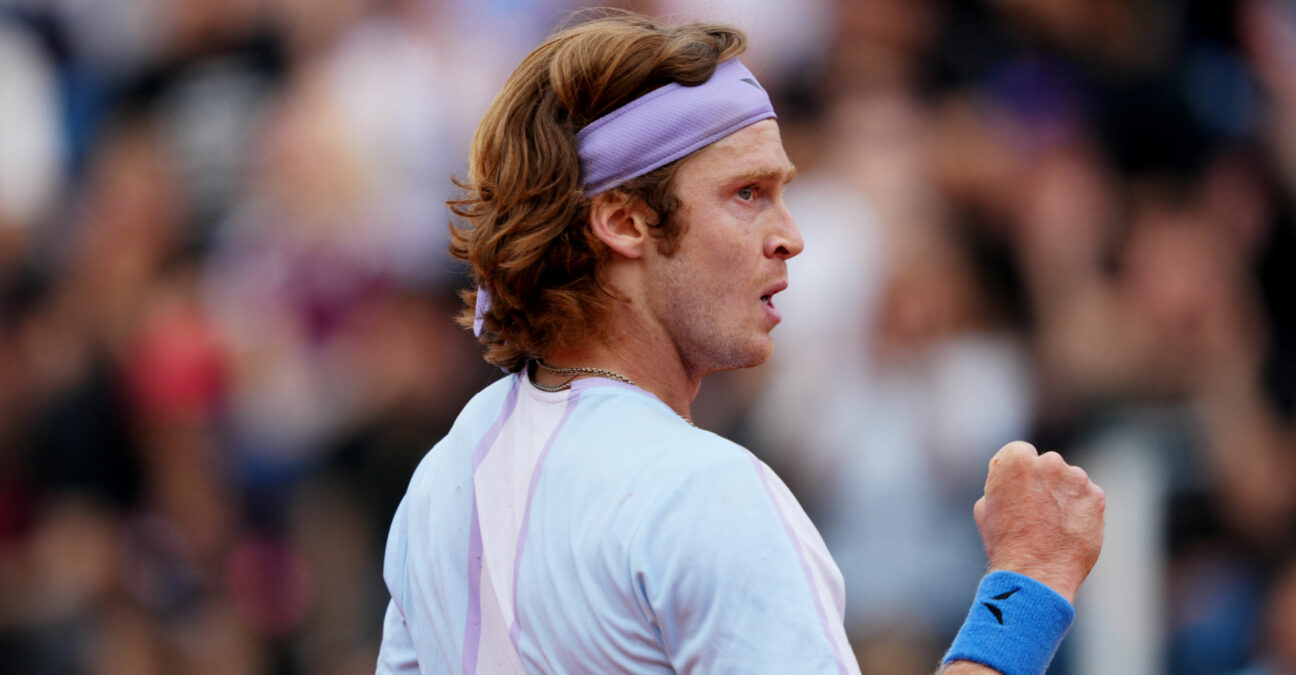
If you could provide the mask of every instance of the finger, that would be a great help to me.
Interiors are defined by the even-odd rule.
[[[1017,441],[1003,446],[991,461],[985,484],[985,494],[994,494],[1004,485],[1012,484],[1029,472],[1037,458],[1037,452],[1034,446],[1028,443]]]
[[[991,470],[995,469],[997,465],[1004,461],[1010,461],[1014,459],[1026,459],[1035,457],[1038,453],[1035,447],[1029,443],[1022,441],[1013,441],[1001,447],[991,459],[988,466]]]
[[[1069,466],[1059,453],[1055,451],[1048,451],[1039,456],[1040,461],[1046,465],[1051,466],[1058,469],[1062,469]]]
[[[980,528],[985,516],[986,506],[986,497],[983,496],[978,499],[974,505],[974,520]]]

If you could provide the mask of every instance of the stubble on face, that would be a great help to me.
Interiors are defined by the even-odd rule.
[[[686,371],[695,378],[716,371],[758,366],[772,355],[771,325],[761,304],[761,295],[772,284],[787,278],[784,258],[764,255],[765,240],[772,227],[786,227],[781,220],[787,215],[781,204],[781,189],[792,173],[775,122],[771,121],[751,126],[696,154],[677,174],[676,191],[682,203],[675,216],[681,219],[684,233],[679,249],[671,256],[658,258],[648,279],[649,300],[654,313],[675,348]],[[745,185],[732,177],[751,173],[771,175],[760,189],[765,202],[746,204],[731,193]]]
[[[663,321],[687,372],[700,376],[712,372],[758,366],[769,359],[773,351],[773,344],[767,333],[745,334],[724,319],[735,311],[715,286],[695,273],[696,264],[689,259],[689,253],[682,249],[653,277],[653,294],[663,305]]]

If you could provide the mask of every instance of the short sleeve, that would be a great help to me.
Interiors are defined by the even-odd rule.
[[[420,672],[415,648],[402,614],[394,601],[389,602],[384,621],[382,641],[376,667],[376,675],[406,675]]]
[[[858,673],[858,669],[842,627],[842,579],[820,536],[784,484],[764,464],[736,445],[729,453],[690,472],[662,497],[633,533],[630,568],[643,617],[655,628],[674,669],[680,673]]]
[[[394,516],[388,539],[383,575],[391,597],[384,619],[382,640],[376,670],[376,675],[396,675],[419,672],[418,660],[415,645],[400,604],[405,598],[405,557],[407,552],[406,515],[407,511],[406,500],[402,499]]]

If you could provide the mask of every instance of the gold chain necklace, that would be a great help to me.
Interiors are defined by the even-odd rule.
[[[592,375],[615,380],[634,386],[638,386],[634,381],[616,372],[606,369],[586,367],[556,367],[548,365],[541,359],[537,359],[535,364],[548,371],[562,375],[568,375],[567,379],[556,385],[544,385],[532,379],[532,385],[538,389],[548,392],[556,392],[570,389],[572,380],[581,375]]]
[[[531,383],[535,388],[548,392],[557,392],[570,389],[572,381],[579,375],[593,375],[611,379],[637,387],[637,383],[617,372],[605,369],[588,367],[556,367],[548,365],[540,359],[536,359],[536,364],[540,367],[553,373],[568,375],[569,377],[561,383],[556,385],[546,385],[538,383],[532,378]],[[694,428],[698,428],[692,421],[676,413],[681,419]]]

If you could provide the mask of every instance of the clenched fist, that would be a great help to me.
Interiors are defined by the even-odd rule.
[[[974,516],[985,546],[992,570],[1008,570],[1026,575],[1046,584],[1070,601],[1096,562],[1102,546],[1105,500],[1102,490],[1079,467],[1068,465],[1055,451],[1039,455],[1031,444],[1015,441],[1001,448],[991,460],[984,495],[974,506]]]

